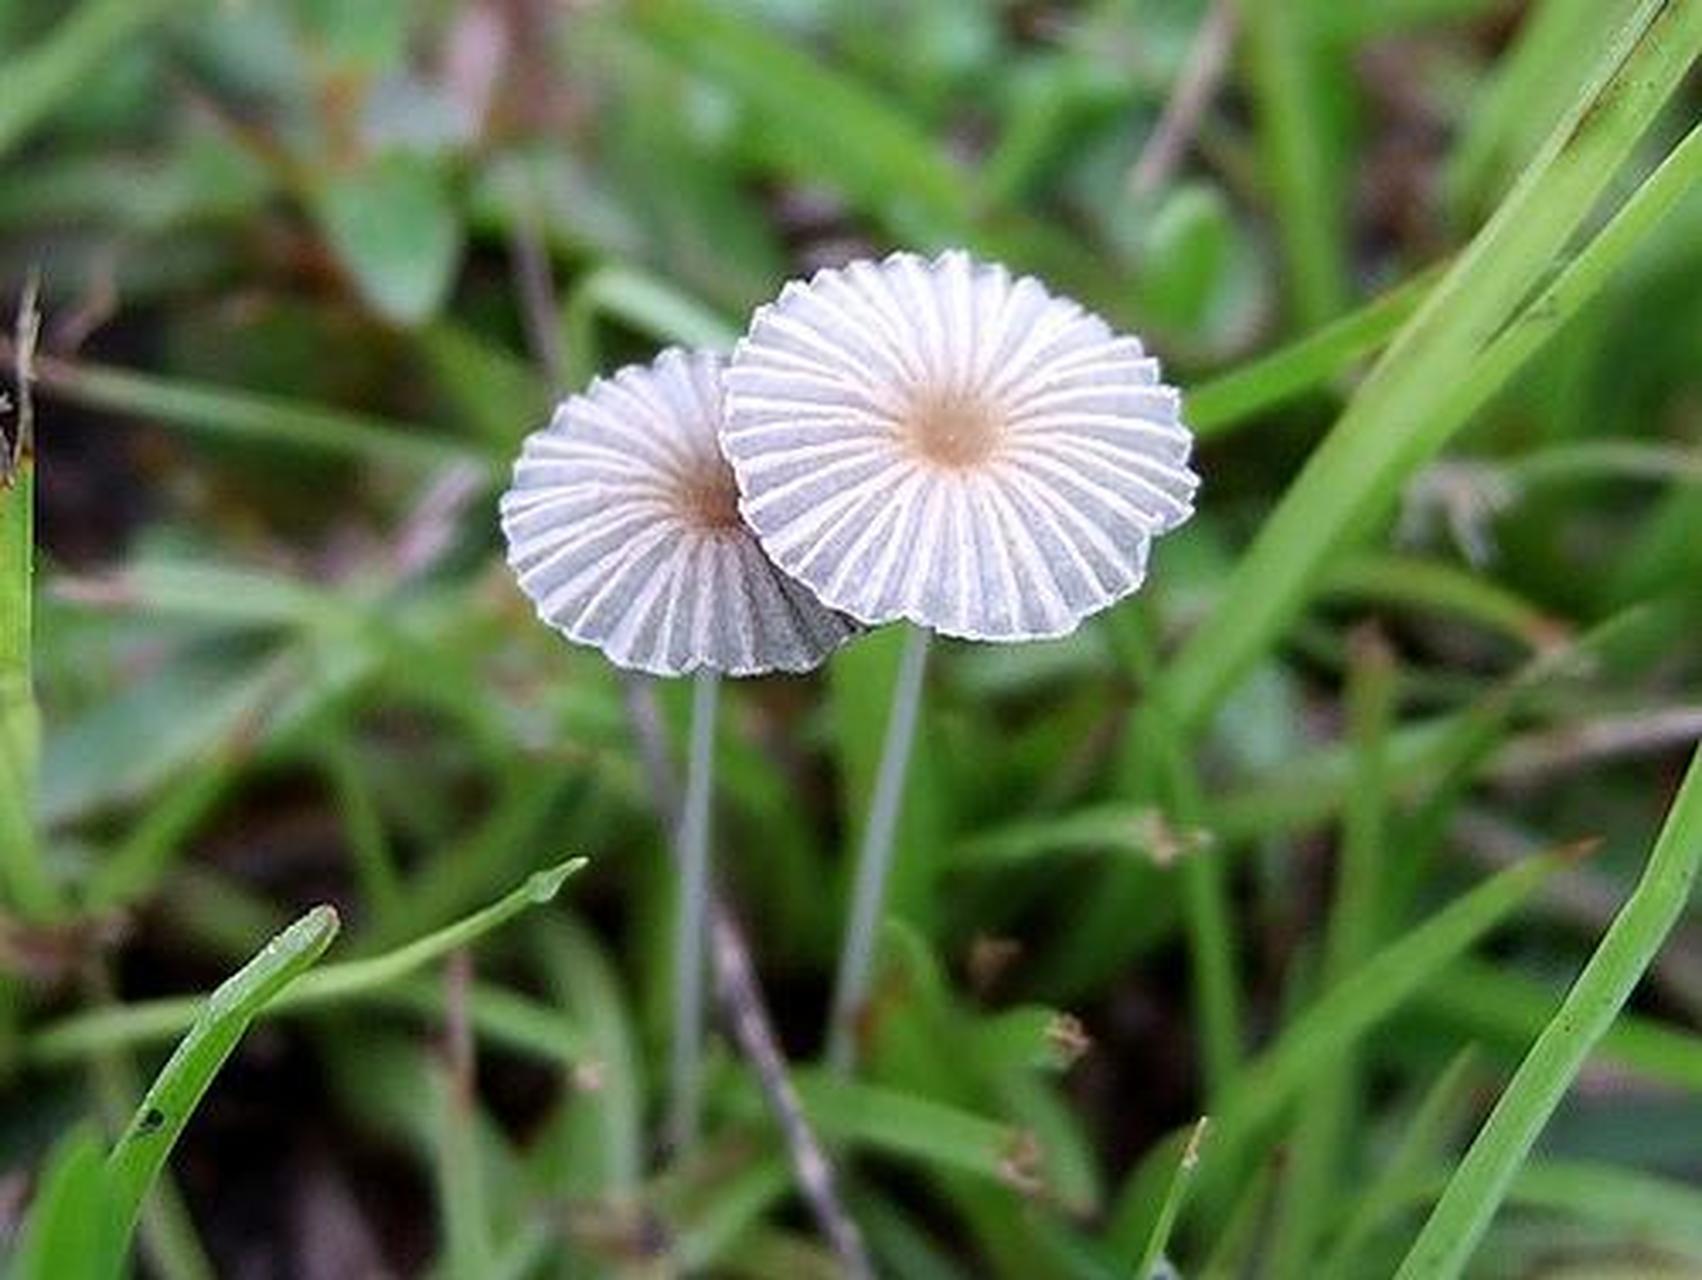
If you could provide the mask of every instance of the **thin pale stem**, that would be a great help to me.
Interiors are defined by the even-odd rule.
[[[711,896],[712,956],[717,997],[730,1032],[756,1075],[760,1089],[780,1129],[798,1184],[825,1238],[830,1242],[848,1280],[863,1280],[874,1275],[859,1229],[839,1198],[835,1171],[809,1122],[788,1072],[785,1056],[762,997],[749,951],[738,923],[718,895]],[[653,688],[641,676],[632,675],[624,683],[625,700],[645,771],[659,809],[671,818],[679,809],[678,787],[667,750]]]
[[[713,782],[713,746],[720,677],[702,672],[695,679],[686,787],[677,833],[680,885],[674,961],[674,1038],[671,1064],[672,1106],[669,1127],[669,1141],[676,1151],[688,1150],[695,1142],[699,1124],[704,1026],[704,994],[705,930],[710,894],[710,835]]]
[[[930,633],[921,627],[910,629],[901,660],[869,814],[858,857],[851,915],[841,955],[829,1028],[828,1057],[831,1067],[841,1075],[849,1074],[856,1060],[856,1027],[865,1004],[905,790],[905,783],[919,712]]]

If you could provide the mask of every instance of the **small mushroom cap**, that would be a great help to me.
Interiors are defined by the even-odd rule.
[[[812,669],[854,632],[853,624],[830,611],[773,566],[739,516],[735,483],[719,448],[722,358],[669,349],[650,365],[628,367],[560,404],[548,426],[527,437],[500,505],[509,563],[542,620],[577,642],[596,647],[618,665],[669,677],[702,670],[737,676]]]
[[[949,635],[996,642],[1060,636],[1142,584],[1152,539],[1188,519],[1199,479],[1188,466],[1193,438],[1180,421],[1180,398],[1135,337],[1116,335],[1104,321],[1035,281],[952,250],[930,261],[908,252],[818,273],[757,311],[724,376],[727,392],[723,443],[741,492],[741,511],[772,559],[831,607],[872,625],[903,618]]]

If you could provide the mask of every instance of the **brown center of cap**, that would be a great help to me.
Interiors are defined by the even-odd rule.
[[[913,447],[930,462],[948,468],[969,467],[982,462],[994,452],[1001,438],[1001,418],[982,398],[962,393],[931,393],[916,399],[902,424],[904,434]]]
[[[704,530],[723,532],[741,528],[743,523],[738,507],[738,492],[731,470],[722,464],[701,473],[683,478],[678,492],[683,515],[690,525]]]

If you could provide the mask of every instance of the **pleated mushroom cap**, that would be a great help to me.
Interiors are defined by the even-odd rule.
[[[648,366],[631,366],[560,404],[548,426],[527,437],[500,507],[510,564],[542,620],[574,641],[597,647],[618,665],[669,677],[704,670],[735,676],[811,669],[854,632],[853,624],[827,609],[772,565],[739,515],[735,482],[720,450],[722,357],[669,350]]]
[[[1061,635],[1141,585],[1152,539],[1188,519],[1198,479],[1188,465],[1193,438],[1180,421],[1180,399],[1136,338],[1116,335],[1103,320],[1027,278],[953,250],[931,261],[906,253],[818,273],[759,310],[727,369],[724,447],[741,491],[741,511],[772,559],[828,605],[872,625],[905,618],[946,635],[1012,642]]]

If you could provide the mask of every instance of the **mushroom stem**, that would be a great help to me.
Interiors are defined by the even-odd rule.
[[[784,1053],[767,1011],[741,927],[723,899],[712,893],[710,903],[715,989],[729,1030],[752,1066],[760,1088],[781,1131],[800,1189],[839,1260],[847,1280],[867,1280],[874,1275],[858,1228],[839,1197],[835,1169],[810,1125],[790,1078]],[[663,813],[671,817],[680,811],[680,799],[653,688],[637,673],[628,673],[624,683],[625,701],[650,786]]]
[[[680,895],[675,940],[674,971],[674,1032],[671,1067],[671,1110],[668,1134],[670,1145],[677,1152],[688,1150],[696,1141],[699,1120],[704,1022],[705,931],[710,899],[710,840],[714,733],[720,678],[712,672],[699,672],[694,683],[686,789],[676,836],[680,874]]]
[[[828,1034],[828,1063],[839,1075],[850,1075],[857,1056],[857,1026],[866,1001],[887,882],[894,853],[897,824],[902,809],[908,765],[915,736],[931,632],[921,627],[910,627],[902,654],[871,804],[858,857],[851,914],[841,954]]]

